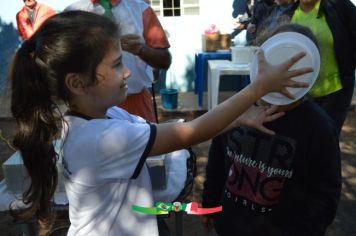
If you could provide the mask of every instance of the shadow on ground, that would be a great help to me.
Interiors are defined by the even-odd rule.
[[[343,182],[341,199],[336,217],[334,223],[328,228],[327,236],[333,236],[356,235],[356,111],[351,111],[343,128],[340,140],[340,145],[342,152],[342,170]],[[207,161],[209,141],[192,147],[197,155],[198,175],[195,179],[195,185],[192,193],[189,197],[189,201],[196,201],[200,202],[200,198],[205,178],[205,166]],[[205,231],[200,222],[200,217],[192,215],[183,215],[183,222],[184,236],[210,236],[217,235],[213,232],[209,233]],[[18,235],[15,227],[10,216],[4,213],[0,213],[0,231],[2,236],[7,236]],[[5,139],[9,140],[13,137],[15,126],[14,121],[11,119],[0,118],[0,131]],[[0,140],[0,165],[13,153],[13,151],[4,140]],[[175,221],[173,215],[166,220],[173,236],[175,235]],[[180,112],[173,118],[184,116]],[[0,179],[4,178],[0,169]],[[197,114],[189,114],[190,117]],[[203,112],[199,110],[199,115]],[[188,120],[192,118],[187,116]]]

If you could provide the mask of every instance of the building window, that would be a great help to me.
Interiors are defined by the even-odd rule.
[[[200,9],[199,4],[199,0],[151,0],[150,2],[152,7],[157,15],[160,16],[168,17],[194,15],[199,15],[199,11]]]
[[[164,0],[163,3],[163,15],[166,16],[180,16],[181,12],[180,4],[180,0]]]

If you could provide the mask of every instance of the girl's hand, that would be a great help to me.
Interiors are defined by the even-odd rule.
[[[285,87],[292,87],[297,88],[308,87],[308,83],[293,81],[292,78],[298,76],[308,73],[312,72],[313,68],[309,67],[292,70],[289,69],[303,57],[306,55],[305,52],[298,53],[283,63],[278,65],[272,65],[267,62],[262,50],[259,50],[257,54],[258,58],[258,74],[255,82],[255,86],[259,86],[257,91],[261,92],[262,96],[270,92],[279,92],[291,99],[294,99],[293,95]]]
[[[238,125],[243,125],[255,128],[265,133],[272,135],[276,133],[272,130],[268,129],[263,125],[264,123],[273,121],[279,118],[285,114],[284,112],[276,112],[278,108],[278,106],[251,106],[248,110],[243,113],[236,121]]]

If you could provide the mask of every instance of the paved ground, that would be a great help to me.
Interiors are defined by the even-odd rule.
[[[342,166],[343,184],[342,195],[336,219],[327,232],[327,236],[343,236],[356,235],[356,111],[352,110],[349,114],[346,122],[343,128],[340,141],[342,152]],[[194,189],[190,197],[190,201],[196,201],[200,202],[200,197],[204,180],[204,172],[207,159],[207,154],[209,142],[206,142],[192,147],[198,156],[197,162],[198,166],[198,175],[195,180],[195,184]],[[161,120],[167,119],[175,117],[191,119],[205,111],[200,109],[193,110],[185,109],[187,103],[196,103],[196,97],[193,95],[187,95],[191,97],[186,100],[182,96],[180,99],[180,109],[172,112],[168,112],[160,109],[160,116]],[[204,235],[208,236],[217,235],[213,232],[209,233],[204,230],[200,222],[200,218],[196,216],[184,215],[183,217],[184,235],[189,236],[197,236]],[[0,213],[0,235],[7,236],[18,235],[10,216],[8,214]],[[2,116],[6,113],[0,112],[0,130],[3,134],[0,136],[10,140],[13,135],[15,126],[13,120]],[[13,151],[9,147],[3,140],[0,140],[0,165],[10,156]],[[174,216],[166,219],[173,236],[175,235],[174,224]],[[2,170],[0,170],[0,179],[3,179]],[[0,109],[4,108],[3,103],[0,102]]]

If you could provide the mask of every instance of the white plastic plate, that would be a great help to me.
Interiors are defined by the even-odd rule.
[[[306,88],[286,88],[290,93],[294,95],[295,99],[290,99],[280,93],[273,92],[262,97],[263,100],[271,104],[278,105],[287,105],[303,97],[310,89],[312,87],[318,76],[320,68],[320,54],[315,44],[309,38],[302,34],[293,32],[283,32],[275,35],[262,44],[260,48],[264,51],[267,61],[271,64],[276,65],[284,62],[288,59],[297,54],[298,52],[305,51],[306,55],[290,68],[291,70],[306,67],[312,67],[314,71],[305,75],[294,77],[293,80],[301,82],[307,82],[310,86]],[[257,56],[255,55],[252,61],[250,71],[250,78],[252,82],[257,78],[258,66]]]

